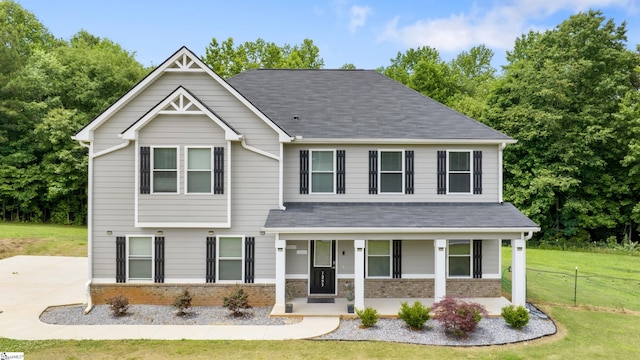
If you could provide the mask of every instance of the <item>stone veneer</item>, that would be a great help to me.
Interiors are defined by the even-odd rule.
[[[217,284],[213,283],[199,284],[157,284],[123,283],[121,284],[91,284],[90,289],[92,301],[94,305],[104,304],[107,299],[120,294],[128,298],[130,304],[171,305],[177,296],[187,289],[192,296],[192,306],[222,306],[224,297],[235,288],[236,284]],[[275,284],[238,284],[248,295],[248,301],[251,306],[273,306],[275,302]]]
[[[502,296],[501,291],[501,279],[446,279],[446,294],[455,297],[477,298],[485,297],[498,297]]]

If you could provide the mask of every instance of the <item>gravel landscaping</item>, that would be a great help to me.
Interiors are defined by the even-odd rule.
[[[412,330],[400,319],[380,319],[373,328],[360,328],[360,319],[342,319],[338,329],[330,333],[314,338],[318,340],[373,341],[385,341],[433,345],[458,346],[476,346],[504,344],[531,340],[557,333],[553,320],[540,318],[532,314],[529,324],[521,330],[511,329],[501,317],[485,318],[481,320],[475,333],[464,339],[453,337],[446,335],[438,322],[430,319],[422,330]],[[50,307],[41,314],[40,319],[44,323],[64,325],[209,325],[286,325],[300,322],[298,317],[268,317],[272,307],[259,307],[248,309],[244,317],[233,317],[227,309],[220,307],[192,307],[187,315],[180,317],[175,315],[176,309],[170,306],[131,305],[127,315],[122,317],[113,317],[107,305],[96,305],[88,315],[83,314],[84,307],[80,305]]]

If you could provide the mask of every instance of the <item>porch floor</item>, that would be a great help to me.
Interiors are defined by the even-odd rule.
[[[288,313],[277,311],[275,306],[271,313],[271,316],[320,317],[328,316],[351,317],[357,316],[347,312],[347,302],[346,298],[335,298],[335,303],[307,303],[307,298],[296,298],[292,301],[293,305],[293,313]],[[371,307],[377,310],[381,317],[386,318],[396,318],[402,302],[407,302],[411,305],[416,301],[420,301],[424,306],[432,307],[434,302],[434,298],[368,298],[364,300],[365,307]],[[510,301],[503,297],[497,297],[495,298],[466,298],[465,300],[481,304],[486,308],[490,316],[500,316],[502,307],[510,305]]]

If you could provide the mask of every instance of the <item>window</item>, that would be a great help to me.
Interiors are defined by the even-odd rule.
[[[212,153],[211,148],[187,148],[187,172],[186,177],[187,188],[186,193],[212,193]]]
[[[367,277],[381,277],[386,278],[391,277],[391,250],[390,241],[386,240],[369,240],[367,243]]]
[[[450,277],[471,277],[471,240],[449,240],[448,255],[448,272]]]
[[[471,151],[450,151],[448,154],[448,185],[449,193],[471,193],[471,175],[472,171],[471,166]]]
[[[326,151],[311,151],[311,193],[334,193],[335,165],[334,159],[335,157],[333,149]]]
[[[243,281],[243,237],[220,237],[218,243],[218,270],[217,272],[219,281]]]
[[[141,236],[139,237],[129,237],[128,240],[128,279],[133,280],[152,280],[153,272],[153,237],[149,236]]]
[[[379,177],[380,185],[380,193],[403,193],[404,156],[403,151],[380,151],[380,179]]]
[[[178,193],[178,148],[153,148],[152,156],[153,168],[153,193]]]

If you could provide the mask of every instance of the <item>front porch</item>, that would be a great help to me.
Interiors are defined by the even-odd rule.
[[[327,316],[356,317],[355,313],[351,314],[347,312],[347,302],[346,298],[335,298],[335,303],[308,303],[306,298],[294,298],[291,302],[293,305],[293,313],[285,313],[283,307],[274,306],[270,315],[275,316],[312,317],[316,316],[320,317]],[[424,306],[432,307],[435,301],[435,298],[365,298],[364,303],[365,307],[371,307],[377,310],[381,318],[396,318],[402,302],[407,302],[411,305],[416,301],[420,301]],[[465,298],[464,300],[481,304],[485,307],[490,316],[500,316],[502,307],[512,304],[505,297],[495,297],[493,298]]]

